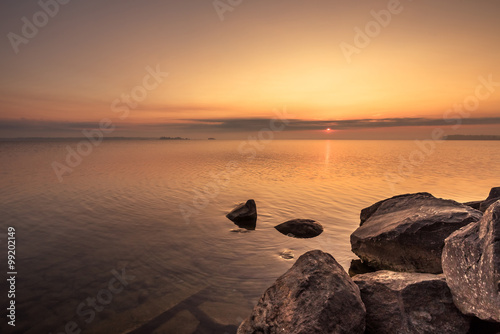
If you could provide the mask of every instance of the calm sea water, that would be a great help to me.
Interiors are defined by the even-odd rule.
[[[312,248],[330,252],[346,270],[353,255],[350,251],[349,236],[358,225],[360,210],[378,200],[402,193],[426,191],[440,197],[464,201],[484,199],[492,186],[499,186],[500,158],[500,142],[445,142],[437,144],[433,152],[423,154],[413,141],[274,141],[261,146],[254,152],[250,144],[238,141],[107,141],[102,143],[60,182],[52,168],[52,161],[64,162],[68,146],[76,148],[77,141],[57,142],[0,142],[0,204],[2,257],[6,257],[7,226],[16,228],[16,328],[8,326],[3,318],[0,328],[1,333],[59,333],[79,328],[84,333],[153,333],[233,333],[267,287],[290,267],[298,256]],[[324,225],[325,233],[314,239],[292,239],[277,232],[272,226],[293,218],[312,218]],[[251,198],[256,200],[259,215],[256,230],[244,233],[224,216],[235,205]],[[279,255],[284,251],[291,251],[296,258],[287,261]],[[1,272],[8,272],[4,258],[1,262]],[[2,279],[1,294],[6,295],[7,286]],[[7,299],[2,297],[2,309],[7,308]]]

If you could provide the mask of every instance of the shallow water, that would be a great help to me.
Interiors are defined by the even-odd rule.
[[[8,226],[15,226],[17,242],[16,326],[14,331],[2,320],[0,332],[25,333],[61,333],[72,322],[85,333],[159,333],[234,333],[237,325],[246,317],[264,290],[291,266],[297,257],[308,250],[319,249],[329,252],[347,269],[353,255],[350,251],[349,236],[359,223],[359,213],[361,209],[381,199],[402,193],[426,191],[440,197],[464,201],[484,199],[492,186],[497,186],[500,169],[500,142],[445,142],[437,144],[433,152],[423,153],[413,141],[275,141],[256,146],[238,141],[123,141],[107,140],[97,147],[60,183],[51,166],[53,161],[64,162],[67,146],[75,148],[79,141],[41,142],[0,142],[0,206],[2,242],[4,246]],[[324,225],[325,233],[314,239],[293,239],[279,233],[272,227],[292,218],[314,219]],[[259,216],[256,230],[244,233],[224,216],[234,206],[251,198],[256,199]],[[120,292],[110,292],[109,282],[125,271],[126,285],[113,280]],[[98,310],[89,306],[87,298],[97,298]],[[294,259],[285,259],[280,256],[283,252],[294,255]],[[6,272],[5,261],[1,261],[1,271]],[[8,288],[3,281],[2,294]],[[402,164],[401,158],[413,161]]]

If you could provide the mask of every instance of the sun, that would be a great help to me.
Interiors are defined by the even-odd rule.
[[[326,131],[332,131],[331,128],[327,128]]]

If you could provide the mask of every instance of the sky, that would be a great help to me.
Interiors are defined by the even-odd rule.
[[[110,136],[150,137],[175,136],[194,138],[242,139],[270,128],[274,118],[281,117],[284,126],[275,131],[276,137],[307,139],[428,139],[436,128],[447,134],[500,134],[500,19],[500,2],[495,0],[392,0],[388,1],[290,0],[195,0],[185,1],[153,0],[134,1],[126,0],[53,0],[27,1],[5,0],[0,3],[0,31],[3,35],[0,53],[0,137],[82,137],[83,130],[98,129],[103,120],[114,127]]]

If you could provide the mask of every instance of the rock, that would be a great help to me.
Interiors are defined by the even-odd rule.
[[[366,308],[366,333],[386,334],[434,333],[467,334],[470,324],[470,318],[461,314],[454,304],[451,293],[443,276],[439,275],[416,273],[401,273],[389,271],[380,271],[376,272],[358,275],[352,279],[360,288],[361,296]]]
[[[473,201],[465,203],[464,204],[469,206],[484,213],[490,205],[494,203],[499,200],[500,200],[500,187],[495,187],[490,190],[490,192],[488,198],[482,201]]]
[[[291,237],[302,238],[312,238],[320,235],[323,231],[322,225],[318,223],[313,220],[305,219],[294,219],[275,226],[275,230],[276,229],[283,234],[287,235]]]
[[[424,192],[420,193],[414,194],[407,194],[395,196],[391,198],[380,201],[374,204],[369,207],[362,209],[360,215],[360,226],[362,226],[366,220],[372,216],[383,203],[390,200],[401,199],[407,197],[416,196],[414,195],[420,194],[426,196],[432,196],[431,194]]]
[[[364,262],[373,268],[409,272],[442,273],[441,255],[444,244],[444,239],[456,230],[470,223],[478,221],[482,216],[481,212],[451,200],[438,199],[426,192],[393,197],[380,203],[377,209],[369,217],[351,236],[352,251]]]
[[[491,205],[497,201],[500,200],[500,187],[496,187],[491,189],[489,194],[488,198],[481,203],[480,206],[479,210],[483,212],[485,212],[488,208]]]
[[[358,259],[353,259],[351,262],[348,273],[350,277],[353,277],[357,275],[362,274],[368,273],[376,271],[377,270],[369,266],[365,263]]]
[[[278,279],[262,296],[249,317],[239,327],[237,334],[276,334],[280,333],[293,334],[320,334],[343,333],[348,334],[364,333],[365,325],[365,308],[361,300],[358,288],[347,274],[331,255],[318,250],[314,250],[303,254],[287,272]]]
[[[149,297],[149,292],[147,290],[143,290],[139,293],[138,300],[139,304],[141,304],[145,302]]]
[[[500,322],[500,200],[489,207],[480,221],[469,225],[455,232],[446,239],[442,256],[443,270],[457,306],[463,313],[475,316],[486,321]]]
[[[255,201],[252,198],[245,203],[239,205],[226,215],[227,218],[236,224],[239,228],[245,228],[249,230],[253,230],[256,228],[257,214],[257,210]]]
[[[235,233],[248,233],[249,231],[248,229],[242,228],[236,228],[238,229],[234,228],[236,229],[231,229],[230,232]]]
[[[480,210],[480,207],[483,201],[473,201],[471,202],[467,202],[462,204],[472,207],[473,209]]]

